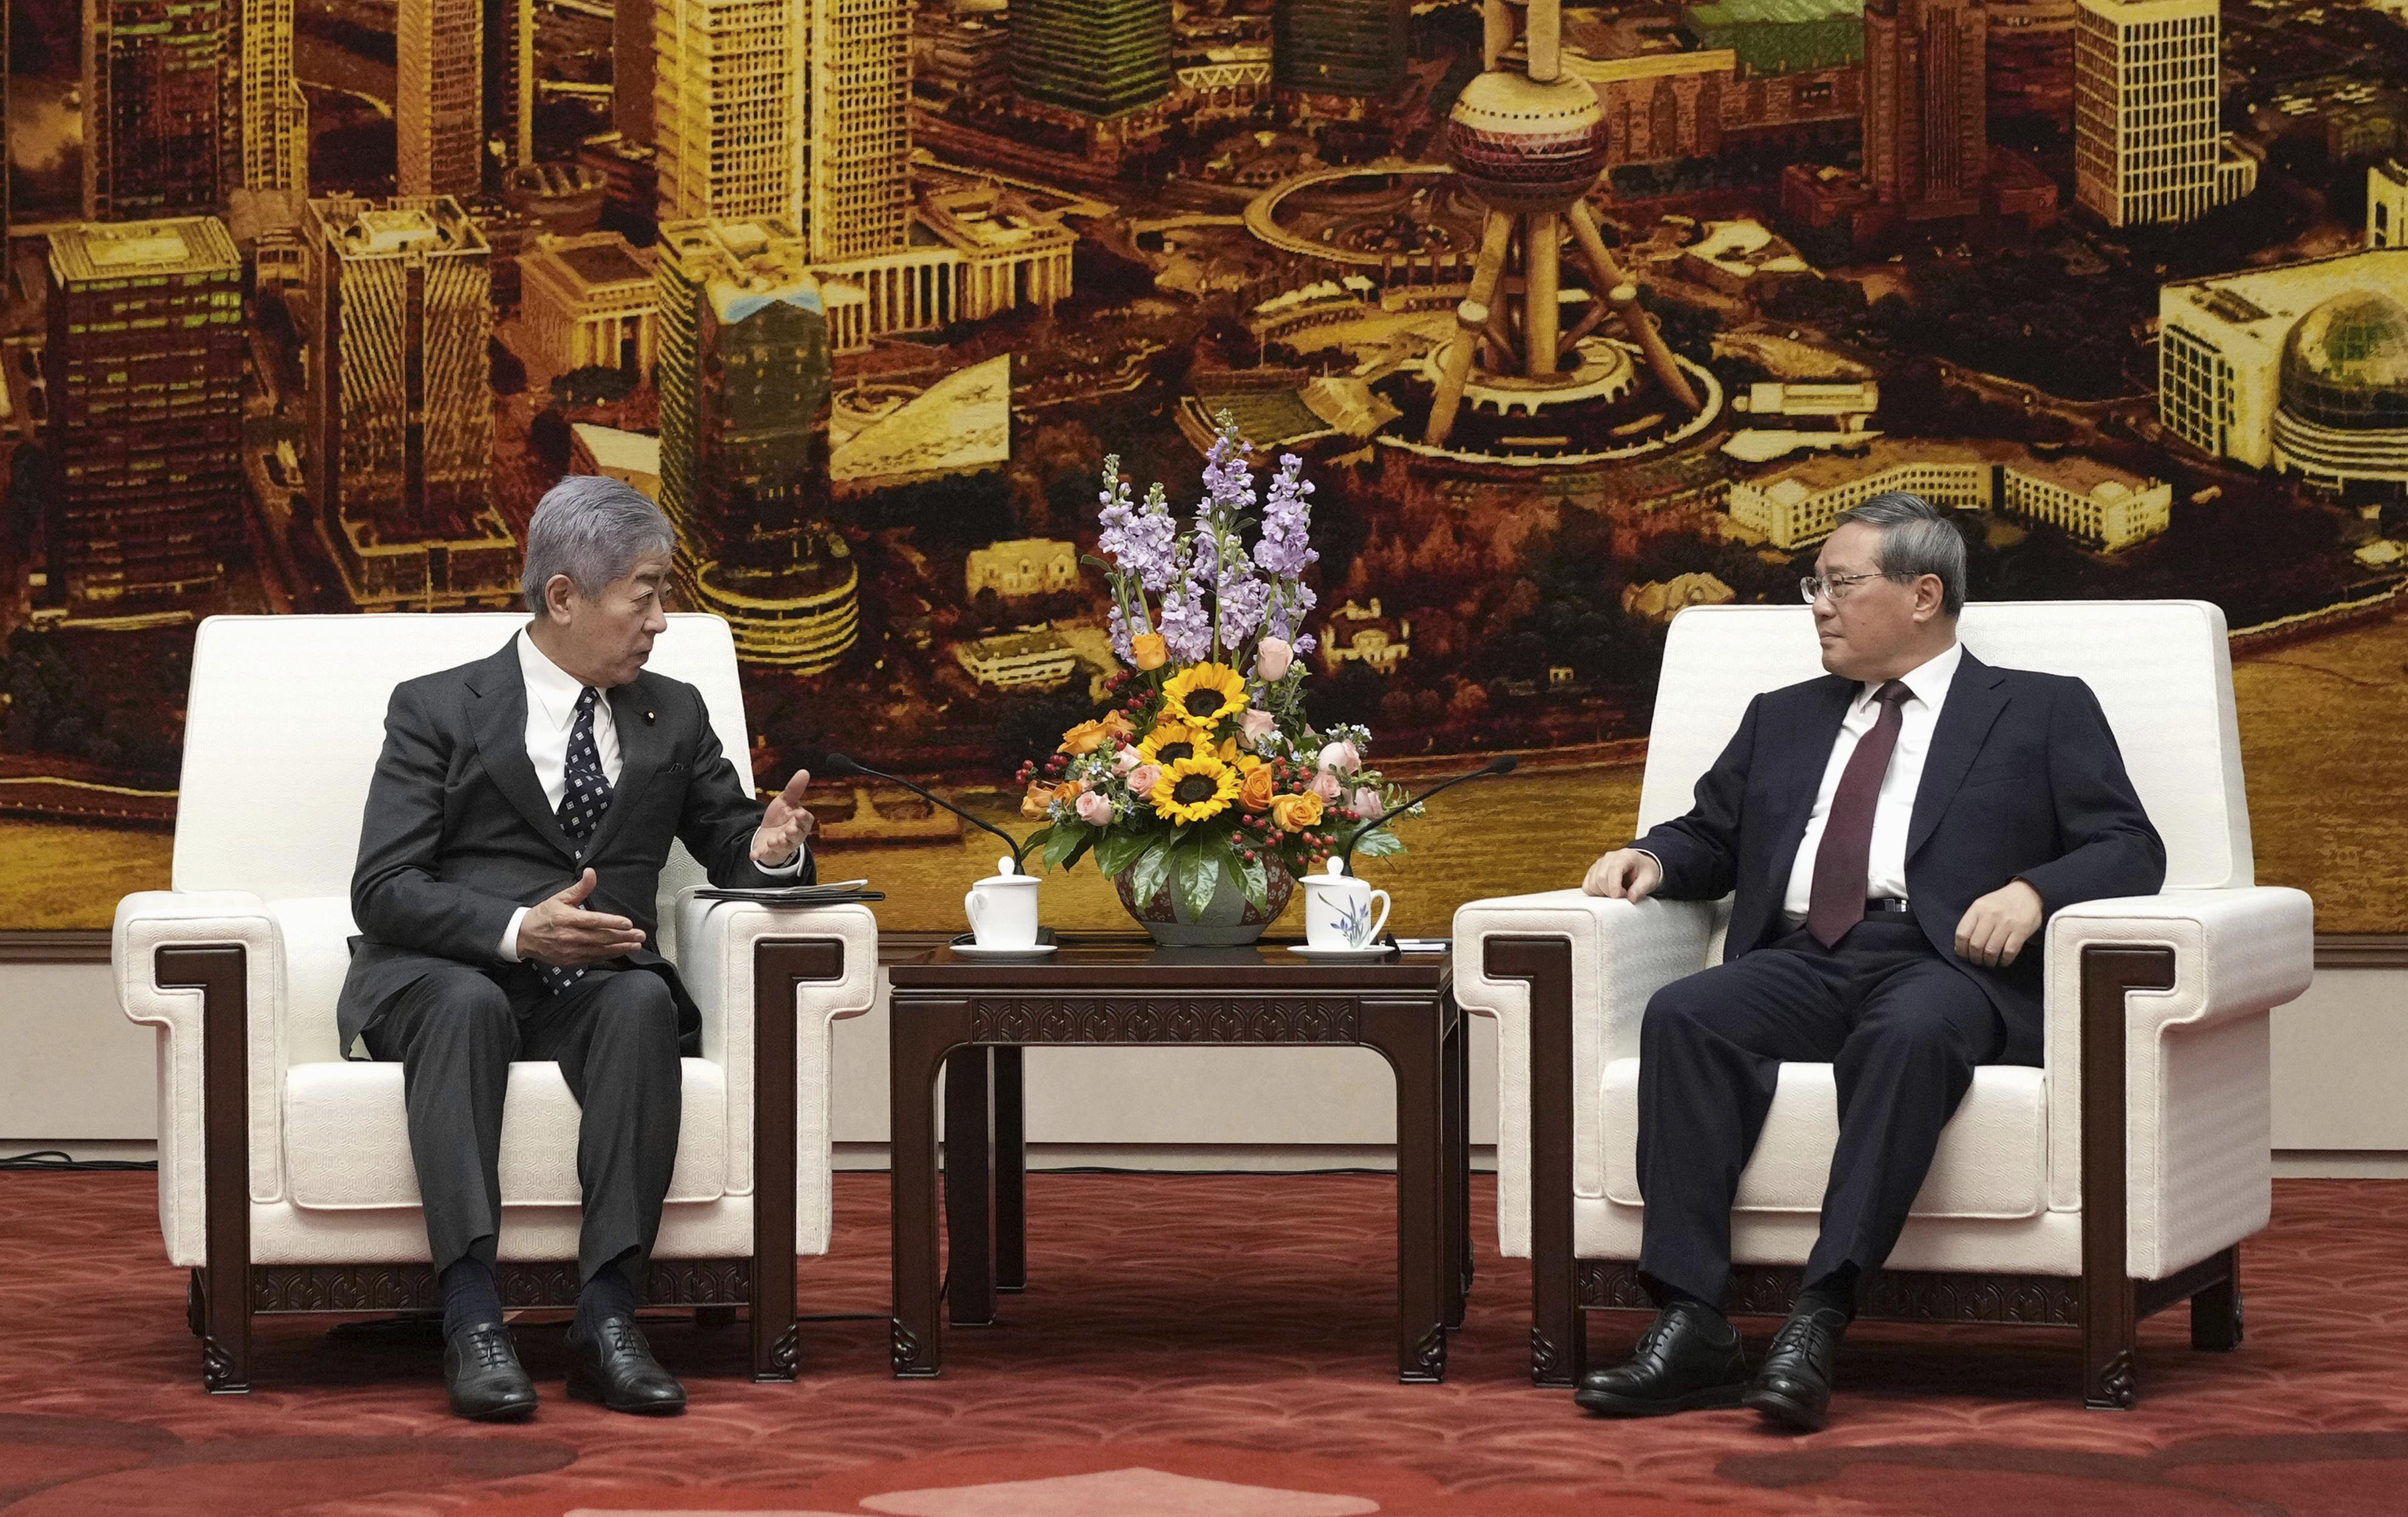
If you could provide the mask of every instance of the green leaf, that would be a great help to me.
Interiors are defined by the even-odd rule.
[[[1208,909],[1220,883],[1222,869],[1219,856],[1202,838],[1191,837],[1175,849],[1177,886],[1191,917],[1201,917]]]
[[[1231,848],[1228,864],[1236,873],[1247,901],[1258,910],[1268,912],[1268,867],[1259,854],[1251,861],[1237,858]]]
[[[1175,839],[1157,837],[1149,841],[1148,845],[1131,866],[1131,895],[1141,908],[1149,903],[1162,890],[1170,867]]]
[[[1385,827],[1363,835],[1354,845],[1354,856],[1364,858],[1381,858],[1406,851],[1406,845],[1394,831]]]
[[[1067,867],[1087,831],[1083,825],[1060,824],[1050,827],[1046,831],[1042,853],[1044,864],[1049,872],[1056,871]]]
[[[1148,834],[1125,831],[1113,831],[1103,833],[1094,844],[1097,868],[1108,876],[1116,876],[1125,872],[1157,839]]]
[[[1083,831],[1062,862],[1061,867],[1066,870],[1074,866],[1091,848],[1095,844],[1097,834],[1091,830]]]
[[[1020,857],[1024,860],[1033,856],[1042,859],[1044,848],[1049,845],[1051,836],[1054,829],[1050,824],[1036,829],[1022,845]]]

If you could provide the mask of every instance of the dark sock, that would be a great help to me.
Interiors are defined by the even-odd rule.
[[[1643,1281],[1659,1310],[1666,1310],[1677,1305],[1687,1309],[1718,1336],[1735,1331],[1719,1307],[1689,1293],[1650,1277]]]
[[[1792,1314],[1803,1315],[1823,1309],[1836,1310],[1852,1322],[1856,1315],[1857,1275],[1854,1265],[1844,1265],[1808,1284],[1799,1292]]]
[[[639,1299],[624,1255],[603,1265],[585,1282],[579,1298],[570,1334],[580,1340],[591,1340],[603,1321],[617,1316],[634,1317]]]
[[[447,1266],[438,1277],[443,1297],[443,1331],[447,1339],[467,1326],[502,1322],[504,1313],[493,1265],[473,1256],[466,1256]]]

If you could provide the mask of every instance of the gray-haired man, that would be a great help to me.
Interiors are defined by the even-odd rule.
[[[533,620],[492,657],[396,686],[366,810],[351,899],[359,936],[337,1008],[343,1047],[358,1036],[373,1058],[403,1062],[410,1143],[445,1305],[446,1375],[454,1411],[479,1420],[526,1416],[537,1398],[506,1329],[494,1267],[502,1216],[497,1161],[509,1062],[555,1060],[582,1109],[578,1163],[583,1203],[578,1316],[570,1330],[569,1392],[626,1412],[677,1412],[685,1392],[653,1359],[633,1318],[679,1145],[681,1055],[697,1036],[698,1014],[671,965],[651,947],[659,871],[675,838],[723,885],[810,881],[814,873],[801,771],[766,808],[718,744],[697,689],[642,669],[665,621],[674,537],[654,503],[611,479],[571,475],[544,496],[526,531],[524,594]]]
[[[1631,1417],[1744,1403],[1779,1425],[1811,1430],[1825,1423],[1836,1352],[1864,1279],[1885,1262],[1976,1065],[2041,1062],[2042,931],[2049,913],[2079,901],[2157,892],[2164,877],[2164,846],[2135,794],[2097,698],[2079,679],[1986,666],[1956,640],[1966,579],[1965,544],[1949,516],[1915,496],[1887,492],[1843,514],[1801,587],[1813,607],[1826,676],[1756,696],[1724,754],[1698,784],[1693,810],[1596,861],[1584,885],[1591,894],[1627,899],[1734,900],[1723,963],[1670,984],[1652,999],[1641,1020],[1637,1165],[1645,1207],[1640,1270],[1660,1310],[1627,1364],[1586,1375],[1574,1399],[1595,1412]],[[1730,1208],[1773,1101],[1783,1061],[1832,1064],[1840,1126],[1814,1244],[1795,1308],[1753,1377],[1722,1308],[1732,1273]]]

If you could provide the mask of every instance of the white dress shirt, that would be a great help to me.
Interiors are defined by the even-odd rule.
[[[552,661],[523,629],[514,640],[526,695],[527,712],[524,737],[527,753],[549,805],[556,813],[566,787],[566,764],[578,704],[585,686]],[[612,709],[606,691],[593,708],[593,735],[602,771],[614,788],[620,777],[622,759]],[[531,908],[523,905],[513,912],[498,946],[503,959],[519,960],[517,942],[520,926]],[[783,866],[755,866],[770,876],[799,872],[804,856],[799,849],[795,859]]]
[[[1952,643],[1946,650],[1900,677],[1912,694],[1899,706],[1901,725],[1879,790],[1870,845],[1867,898],[1907,898],[1906,850],[1914,802],[1936,726],[1962,657],[1961,644]],[[1878,683],[1861,684],[1834,743],[1789,878],[1783,910],[1789,927],[1804,921],[1810,907],[1815,860],[1837,788],[1858,743],[1879,720]]]

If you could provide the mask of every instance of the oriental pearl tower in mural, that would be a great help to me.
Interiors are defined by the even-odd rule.
[[[1613,259],[1585,198],[1596,187],[1608,154],[1608,126],[1594,86],[1561,66],[1561,0],[1484,0],[1484,70],[1462,90],[1445,130],[1447,154],[1459,182],[1484,209],[1479,252],[1466,298],[1456,307],[1457,332],[1430,354],[1424,368],[1435,390],[1423,438],[1427,446],[1462,448],[1455,439],[1465,402],[1502,416],[1534,417],[1566,408],[1620,410],[1642,398],[1689,423],[1710,407],[1696,380],[1712,391],[1711,378],[1673,355]],[[1588,286],[1566,290],[1562,279],[1568,238]],[[1642,397],[1634,349],[1661,394]],[[1612,342],[1599,331],[1611,320],[1628,341]]]

